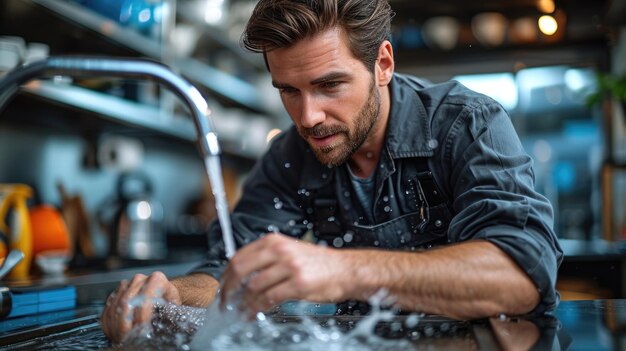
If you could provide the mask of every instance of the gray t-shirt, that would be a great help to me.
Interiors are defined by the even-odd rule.
[[[375,183],[377,171],[375,171],[367,178],[362,178],[355,175],[352,171],[350,166],[346,164],[345,167],[347,167],[354,193],[358,200],[361,206],[361,212],[363,216],[362,221],[360,218],[359,224],[364,225],[371,225],[375,224],[374,215],[374,208],[373,204],[375,195]]]

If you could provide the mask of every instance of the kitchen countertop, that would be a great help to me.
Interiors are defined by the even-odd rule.
[[[417,325],[409,327],[405,323],[401,329],[393,328],[393,321],[404,323],[408,316],[400,316],[392,321],[379,324],[376,330],[387,338],[406,338],[418,349],[426,348],[430,350],[466,349],[491,350],[535,349],[540,350],[618,350],[626,343],[626,300],[590,300],[586,301],[562,301],[554,316],[530,319],[510,318],[505,317],[474,321],[453,321],[437,316],[427,316],[422,318]],[[9,345],[23,347],[28,346],[43,349],[63,349],[63,343],[72,338],[88,338],[92,344],[83,344],[86,348],[99,349],[109,346],[99,329],[97,320],[100,309],[96,306],[88,306],[73,310],[52,313],[45,317],[39,316],[27,317],[33,320],[40,320],[40,324],[25,328],[9,330],[6,326],[17,323],[13,320],[0,321],[0,347]],[[363,317],[351,316],[332,317],[338,325],[357,325]],[[67,321],[65,332],[62,321]],[[315,317],[320,320],[330,317]],[[290,318],[279,317],[284,321]]]
[[[184,252],[179,255],[177,259],[172,259],[156,261],[120,260],[101,260],[90,262],[81,266],[68,269],[63,275],[43,275],[33,276],[27,279],[3,281],[3,285],[12,288],[43,288],[65,286],[72,286],[76,287],[78,305],[83,305],[97,303],[102,303],[111,291],[115,289],[121,280],[130,279],[136,274],[149,274],[156,271],[160,271],[170,278],[188,273],[193,268],[200,263],[202,256],[196,251],[190,253]]]

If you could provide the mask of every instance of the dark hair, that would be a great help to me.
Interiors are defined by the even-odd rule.
[[[264,53],[280,48],[289,47],[301,40],[337,26],[344,29],[349,39],[349,46],[353,55],[362,62],[372,72],[378,55],[379,46],[382,42],[390,38],[390,25],[391,19],[394,15],[387,0],[260,0],[254,10],[243,34],[241,40],[243,47],[253,52]]]

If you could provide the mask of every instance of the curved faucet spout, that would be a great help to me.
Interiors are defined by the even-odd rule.
[[[209,117],[210,113],[207,102],[196,88],[166,66],[158,62],[145,59],[132,59],[73,57],[52,57],[43,60],[30,63],[13,70],[0,79],[0,109],[16,93],[20,86],[35,78],[44,78],[59,75],[64,75],[74,77],[116,77],[154,80],[166,86],[171,90],[189,107],[198,135],[198,141],[203,156],[215,156],[220,154],[220,149],[215,130]]]
[[[33,79],[63,75],[75,77],[122,77],[143,79],[148,78],[159,82],[166,86],[170,89],[186,103],[190,110],[198,135],[198,141],[215,198],[218,215],[225,247],[225,254],[228,259],[234,255],[235,247],[224,189],[220,163],[218,157],[220,153],[219,143],[210,118],[210,111],[206,101],[194,86],[162,64],[151,60],[139,59],[95,58],[81,57],[53,57],[47,59],[30,63],[13,70],[0,79],[0,109],[17,91],[21,85]]]

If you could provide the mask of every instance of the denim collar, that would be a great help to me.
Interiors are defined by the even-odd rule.
[[[390,118],[388,122],[385,143],[391,158],[425,157],[429,157],[434,154],[433,149],[429,145],[431,138],[431,130],[428,117],[423,103],[418,94],[418,90],[423,88],[428,83],[399,74],[394,74],[390,84],[391,102]]]

